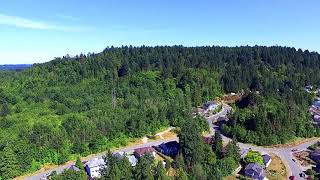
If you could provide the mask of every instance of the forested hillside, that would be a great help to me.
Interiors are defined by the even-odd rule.
[[[75,154],[85,155],[104,150],[116,145],[123,145],[131,138],[140,137],[154,132],[163,127],[170,126],[179,126],[190,118],[190,109],[225,93],[234,92],[245,90],[254,92],[259,91],[259,95],[250,94],[240,102],[236,103],[237,108],[232,121],[224,130],[231,135],[236,135],[238,140],[252,142],[261,144],[285,142],[297,136],[310,136],[317,135],[317,131],[310,123],[307,116],[306,110],[311,97],[301,88],[309,84],[320,84],[320,57],[317,53],[282,47],[196,47],[190,48],[179,46],[171,47],[136,47],[106,48],[103,52],[96,54],[81,55],[73,58],[68,57],[58,58],[50,62],[42,64],[36,64],[22,72],[0,72],[0,79],[0,128],[0,175],[8,174],[12,177],[24,173],[37,170],[41,164],[48,163],[60,164],[65,162]],[[267,132],[271,134],[262,139]]]

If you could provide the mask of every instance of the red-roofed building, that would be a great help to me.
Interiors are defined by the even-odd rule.
[[[154,157],[155,157],[156,153],[155,149],[151,147],[146,147],[142,148],[139,148],[134,150],[134,155],[136,158],[140,158],[141,157],[147,153],[148,153]]]

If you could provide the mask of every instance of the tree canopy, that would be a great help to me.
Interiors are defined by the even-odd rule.
[[[82,54],[74,57],[66,56],[41,64],[35,64],[31,67],[22,71],[0,71],[0,153],[5,153],[11,147],[9,158],[17,162],[19,169],[11,174],[15,176],[34,171],[46,163],[61,164],[67,161],[76,154],[83,156],[108,149],[115,146],[125,145],[130,139],[154,133],[163,127],[174,126],[180,127],[190,119],[191,107],[199,106],[204,102],[231,92],[247,91],[246,96],[236,104],[235,112],[223,129],[223,133],[242,141],[259,144],[273,144],[286,142],[297,137],[308,137],[319,135],[319,130],[310,123],[307,109],[312,97],[301,89],[306,85],[320,85],[320,54],[287,47],[267,47],[263,46],[223,47],[212,46],[198,47],[169,46],[146,47],[122,46],[124,47],[109,47],[100,53]],[[201,155],[193,155],[193,147],[188,147],[191,156],[184,157],[191,163],[192,158],[200,159]],[[6,174],[0,171],[0,175],[3,179]],[[226,163],[219,160],[218,164]]]

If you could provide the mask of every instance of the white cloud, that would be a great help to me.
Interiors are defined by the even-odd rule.
[[[46,30],[63,31],[72,32],[87,31],[91,29],[92,28],[78,27],[72,26],[56,25],[45,22],[39,21],[37,21],[21,17],[16,16],[12,16],[3,14],[0,14],[0,25],[5,25],[14,26],[20,28],[25,28],[42,30]]]

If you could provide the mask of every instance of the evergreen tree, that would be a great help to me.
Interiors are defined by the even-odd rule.
[[[113,164],[109,167],[107,167],[109,170],[108,178],[105,179],[116,180],[120,180],[122,177],[122,172],[119,167],[117,162]]]
[[[181,131],[179,135],[179,140],[181,147],[181,151],[186,163],[187,167],[189,168],[193,166],[196,162],[202,162],[203,158],[203,147],[204,145],[202,141],[200,129],[194,119],[190,119],[187,121],[185,121],[181,127]]]
[[[222,158],[223,154],[223,146],[222,137],[219,131],[215,131],[214,137],[213,138],[214,140],[212,146],[213,151],[215,152],[217,157],[220,158]]]
[[[3,100],[0,106],[1,107],[0,110],[0,117],[4,117],[8,115],[10,112],[9,105],[8,107],[8,102]]]
[[[217,165],[216,164],[208,167],[207,166],[207,170],[206,171],[208,175],[208,179],[221,180],[223,179],[223,175],[221,171]],[[220,167],[223,168],[225,167]]]
[[[3,151],[0,157],[0,176],[4,179],[11,179],[19,175],[20,173],[20,168],[19,163],[17,160],[16,155],[10,147],[6,146]]]
[[[203,162],[200,162],[205,166],[210,166],[215,164],[216,162],[216,156],[214,152],[213,152],[211,147],[209,145],[205,145],[204,148],[204,155],[203,153],[204,158]]]
[[[78,156],[76,160],[75,166],[79,168],[80,170],[84,170],[84,168],[80,158],[80,156]]]
[[[192,171],[192,175],[193,179],[200,180],[206,180],[207,178],[207,174],[203,168],[203,165],[202,167],[201,163],[197,163],[193,166]]]
[[[237,162],[241,161],[240,160],[240,149],[237,144],[237,142],[235,138],[233,138],[233,140],[228,143],[226,147],[226,157],[230,157],[234,159]]]
[[[184,158],[182,153],[179,153],[176,157],[174,163],[176,169],[183,168],[181,169],[185,169],[185,163]]]
[[[166,175],[166,171],[164,167],[163,166],[162,162],[160,160],[155,168],[154,173],[154,179],[157,180],[169,180],[170,178]]]
[[[152,171],[152,164],[150,160],[150,155],[146,154],[139,159],[137,164],[135,168],[135,173],[134,175],[135,179],[144,180],[152,180],[154,179]]]
[[[188,175],[183,168],[179,168],[177,171],[177,173],[176,180],[188,180],[188,178],[189,180]]]
[[[121,169],[122,173],[122,178],[120,179],[125,180],[131,180],[133,176],[132,171],[133,171],[132,166],[127,157],[125,157],[121,159],[120,162],[119,168]]]

